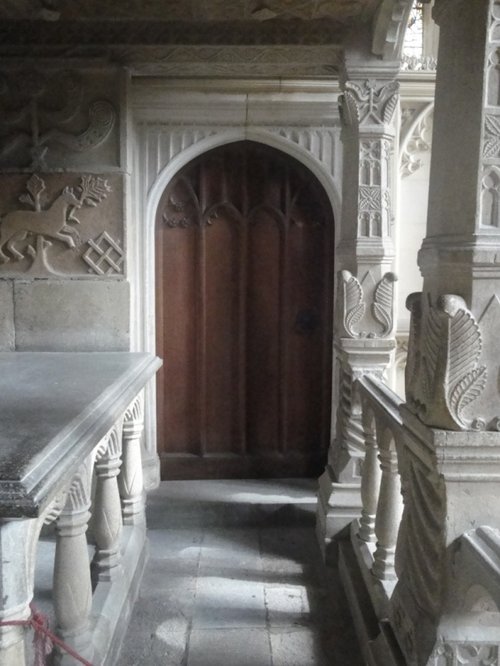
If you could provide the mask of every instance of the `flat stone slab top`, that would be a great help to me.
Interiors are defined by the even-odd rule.
[[[0,352],[0,517],[36,517],[67,483],[86,457],[123,414],[136,396],[161,365],[161,361],[152,355],[143,353],[113,352],[56,353],[48,352]]]

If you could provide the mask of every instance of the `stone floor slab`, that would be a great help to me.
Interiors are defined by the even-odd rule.
[[[268,635],[266,629],[245,629],[193,630],[191,636],[187,666],[272,666]]]

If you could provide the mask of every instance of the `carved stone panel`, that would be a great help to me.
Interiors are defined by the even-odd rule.
[[[383,338],[391,335],[394,325],[394,284],[397,280],[397,276],[391,272],[386,273],[377,284],[370,272],[365,273],[361,281],[347,270],[343,270],[338,273],[338,285],[337,300],[339,323],[339,333],[341,337],[356,338]]]
[[[124,276],[123,205],[123,190],[122,177],[117,175],[73,174],[35,174],[3,175],[0,193],[0,277],[21,277],[26,278],[80,276]]]
[[[0,168],[25,168],[33,170],[46,170],[66,168],[84,169],[94,165],[100,168],[120,166],[120,138],[118,116],[121,92],[122,78],[116,69],[106,71],[29,68],[0,69]]]

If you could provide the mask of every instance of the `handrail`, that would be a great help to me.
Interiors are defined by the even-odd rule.
[[[24,636],[33,596],[36,547],[43,524],[54,523],[56,533],[53,596],[57,635],[86,661],[96,666],[114,664],[114,633],[121,633],[136,592],[145,560],[145,523],[142,474],[141,441],[144,426],[143,387],[161,365],[160,360],[148,354],[115,352],[77,353],[50,353],[12,352],[0,354],[0,547],[0,584],[3,593],[0,602],[0,662],[6,666],[24,666],[27,662]],[[86,534],[90,518],[95,554],[90,564]]]

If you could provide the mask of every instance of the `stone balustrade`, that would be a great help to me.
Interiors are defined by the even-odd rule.
[[[421,423],[404,402],[376,377],[362,377],[354,383],[355,398],[361,406],[365,448],[362,470],[361,493],[362,507],[359,518],[351,522],[349,534],[339,545],[339,568],[366,661],[374,666],[452,666],[457,663],[477,664],[496,663],[500,650],[500,521],[496,510],[500,475],[499,433],[469,432],[459,433],[430,428]]]
[[[114,663],[143,571],[146,541],[141,459],[141,436],[143,428],[143,387],[154,375],[161,362],[149,354],[115,353],[0,353],[0,589],[0,662],[6,666],[20,666],[31,663],[28,633],[26,626],[9,623],[28,620],[35,587],[35,564],[38,539],[43,526],[53,523],[56,531],[52,599],[56,634],[83,658],[95,666]],[[60,664],[76,664],[75,659],[59,648],[54,649],[54,662]],[[89,544],[94,556],[89,557]]]

